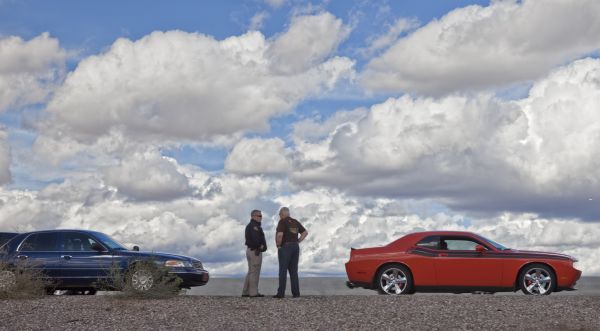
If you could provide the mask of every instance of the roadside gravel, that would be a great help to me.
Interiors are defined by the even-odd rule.
[[[118,299],[108,296],[55,296],[34,300],[0,300],[0,330],[79,330],[83,329],[112,330],[326,330],[520,330],[528,329],[547,330],[600,330],[600,296],[550,296],[546,297],[475,295],[413,295],[399,297],[377,296],[309,296],[298,298],[273,299],[269,297],[261,298],[183,296],[167,299]]]

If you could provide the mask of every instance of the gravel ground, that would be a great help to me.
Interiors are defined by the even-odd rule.
[[[538,330],[600,330],[600,296],[552,296],[544,297],[479,295],[414,295],[399,297],[377,296],[308,296],[300,298],[273,299],[269,297],[261,298],[183,296],[161,300],[118,299],[107,296],[57,296],[31,300],[0,300],[0,330],[75,330],[88,329],[111,330],[263,330],[364,330],[368,329],[397,330],[520,330],[534,328]]]

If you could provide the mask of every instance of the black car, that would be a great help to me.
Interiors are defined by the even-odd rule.
[[[132,283],[134,289],[140,291],[149,290],[152,286],[152,279],[147,277],[147,272],[142,268],[132,268],[150,260],[157,265],[165,268],[169,274],[178,276],[182,281],[179,286],[185,288],[205,285],[209,279],[209,273],[204,268],[200,260],[190,257],[165,253],[143,252],[128,249],[104,233],[86,230],[52,230],[16,234],[0,251],[0,260],[4,265],[13,266],[26,262],[36,266],[47,276],[56,290],[72,290],[85,291],[90,294],[95,293],[100,284],[105,284],[113,282],[114,274],[127,275],[140,281]],[[118,273],[106,272],[116,267]]]

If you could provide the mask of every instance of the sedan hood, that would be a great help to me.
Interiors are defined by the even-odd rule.
[[[162,260],[171,260],[169,259],[186,261],[201,262],[195,258],[182,255],[173,254],[169,253],[156,252],[140,251],[123,251],[120,253],[127,256],[145,258],[151,259],[154,258]]]

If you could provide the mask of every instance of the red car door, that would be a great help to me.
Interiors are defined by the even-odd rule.
[[[440,236],[440,245],[436,251],[437,256],[433,258],[436,272],[436,281],[438,286],[477,287],[498,287],[501,285],[503,265],[503,259],[486,254],[493,249],[474,238],[462,236]],[[481,245],[487,249],[481,253],[476,250],[477,245]]]

